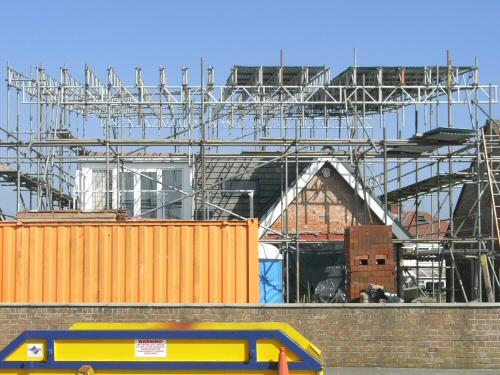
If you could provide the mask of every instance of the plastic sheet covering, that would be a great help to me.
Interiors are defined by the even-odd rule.
[[[341,303],[346,302],[345,287],[345,266],[343,265],[334,266],[326,267],[325,271],[328,273],[328,278],[319,282],[315,290],[314,300],[320,302],[328,303],[332,302]]]
[[[345,267],[344,246],[343,242],[317,242],[315,243],[300,243],[299,248],[300,273],[299,282],[299,294],[300,302],[313,302],[326,303],[345,302]],[[295,247],[289,245],[288,258],[289,283],[284,283],[289,285],[288,295],[290,302],[296,302],[296,264],[297,256]]]

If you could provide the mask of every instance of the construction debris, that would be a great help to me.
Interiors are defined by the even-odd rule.
[[[80,221],[120,221],[128,219],[126,210],[120,209],[111,209],[109,210],[96,210],[92,211],[72,210],[58,210],[36,211],[28,211],[18,212],[16,220],[19,222],[69,222]]]
[[[369,284],[367,289],[364,289],[360,294],[360,303],[400,303],[405,302],[395,294],[391,294],[389,290],[386,291],[384,286],[379,285]]]

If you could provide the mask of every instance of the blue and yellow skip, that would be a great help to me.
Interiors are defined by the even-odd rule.
[[[182,374],[205,375],[227,374],[266,375],[276,374],[280,348],[285,348],[290,375],[313,375],[323,373],[323,360],[319,349],[287,323],[271,322],[256,323],[250,322],[193,322],[187,323],[77,323],[68,330],[29,330],[22,333],[0,352],[0,375],[26,375],[30,374],[51,375],[178,375]]]

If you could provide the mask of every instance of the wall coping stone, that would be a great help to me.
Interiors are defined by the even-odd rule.
[[[500,303],[477,302],[463,303],[374,303],[368,304],[358,303],[312,304],[308,303],[278,304],[232,304],[184,303],[46,303],[24,303],[18,302],[16,303],[1,303],[0,308],[13,307],[47,308],[48,307],[122,307],[137,308],[146,307],[169,308],[234,308],[289,309],[368,309],[395,309],[436,308],[448,309],[479,308],[500,308]]]

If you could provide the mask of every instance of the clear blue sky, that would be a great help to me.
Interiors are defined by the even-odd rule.
[[[353,64],[355,48],[357,52],[357,64],[361,66],[404,66],[445,65],[448,49],[454,65],[474,65],[477,57],[479,62],[479,84],[500,85],[500,60],[499,35],[500,1],[430,0],[313,1],[233,0],[178,1],[128,0],[115,1],[95,0],[0,0],[0,80],[4,87],[0,89],[0,125],[6,123],[6,89],[5,82],[7,62],[18,71],[29,73],[31,67],[43,65],[48,73],[58,79],[60,67],[66,65],[71,75],[84,82],[84,67],[87,63],[106,83],[108,65],[112,65],[125,84],[135,84],[135,67],[141,67],[147,85],[158,84],[158,67],[165,66],[169,84],[178,85],[181,80],[181,67],[189,67],[190,84],[199,84],[201,57],[206,65],[215,67],[215,85],[224,85],[233,65],[280,65],[280,50],[284,51],[285,65],[303,66],[310,65],[330,67],[334,76]],[[493,111],[494,116],[500,117],[497,104]]]
[[[216,84],[224,84],[232,65],[280,65],[280,50],[284,51],[286,65],[328,65],[332,70],[332,76],[353,65],[353,52],[356,47],[358,65],[373,66],[383,65],[410,66],[445,64],[448,49],[454,65],[474,65],[478,56],[481,84],[500,84],[500,49],[498,45],[500,9],[500,0],[472,1],[457,0],[379,1],[274,1],[270,0],[236,1],[180,1],[124,0],[120,1],[0,0],[0,71],[4,72],[7,61],[18,70],[29,73],[30,66],[43,64],[49,74],[58,77],[60,66],[67,65],[72,75],[83,80],[85,62],[105,80],[107,66],[112,65],[126,83],[134,84],[134,67],[141,66],[148,84],[156,84],[160,65],[166,66],[169,83],[179,84],[182,66],[190,68],[190,84],[199,82],[201,57],[206,66],[215,66]],[[6,90],[0,90],[0,104],[4,99]]]

